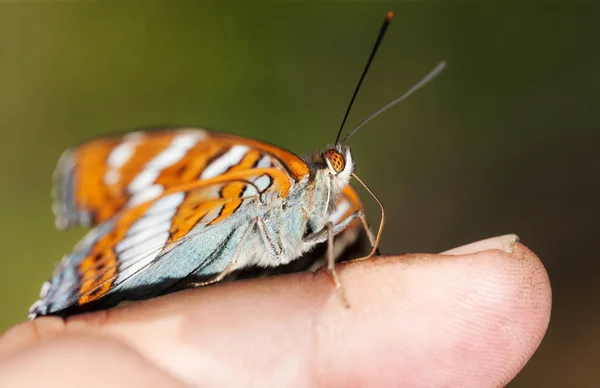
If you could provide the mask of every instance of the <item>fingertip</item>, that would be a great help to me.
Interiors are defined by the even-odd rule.
[[[331,303],[331,309],[323,314],[323,332],[320,349],[329,350],[317,364],[326,366],[317,374],[330,385],[342,386],[353,381],[366,386],[376,381],[385,385],[397,385],[399,381],[428,386],[463,386],[467,383],[474,386],[503,386],[518,373],[538,347],[548,327],[551,305],[551,291],[547,273],[537,256],[524,246],[515,242],[511,253],[496,249],[462,256],[428,255],[410,255],[394,258],[376,259],[369,263],[353,263],[340,272],[353,308],[348,314]]]
[[[535,352],[541,343],[547,331],[551,316],[552,302],[552,289],[548,274],[541,260],[527,247],[520,243],[516,243],[512,254],[505,255],[510,259],[506,265],[507,276],[513,280],[512,286],[506,290],[508,295],[507,312],[512,319],[506,326],[503,335],[509,345],[510,362],[506,364],[504,377],[499,381],[504,385],[511,381],[523,368]],[[502,256],[497,260],[502,260]]]

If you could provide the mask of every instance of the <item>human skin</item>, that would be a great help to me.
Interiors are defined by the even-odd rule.
[[[210,387],[443,387],[495,387],[505,385],[518,373],[536,350],[546,331],[551,311],[551,290],[547,273],[538,258],[512,234],[474,243],[439,254],[414,254],[341,264],[337,268],[351,306],[347,308],[342,304],[325,270],[226,283],[190,290],[116,308],[68,318],[45,317],[17,325],[0,337],[0,387],[174,387],[187,386]]]

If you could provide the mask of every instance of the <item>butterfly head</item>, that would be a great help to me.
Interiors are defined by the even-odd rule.
[[[335,186],[336,186],[340,189],[347,185],[351,175],[354,170],[354,163],[350,147],[343,145],[336,145],[325,150],[322,155],[324,161],[327,167],[326,171],[329,173]]]

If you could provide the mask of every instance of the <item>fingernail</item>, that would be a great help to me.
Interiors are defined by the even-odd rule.
[[[519,237],[515,234],[511,234],[511,235],[502,236],[502,242],[503,250],[507,253],[512,254],[514,250],[515,244],[519,241]]]
[[[500,249],[507,253],[512,253],[517,242],[519,241],[519,237],[515,234],[509,234],[500,236],[483,240],[448,250],[441,254],[460,255],[469,254],[492,249]]]

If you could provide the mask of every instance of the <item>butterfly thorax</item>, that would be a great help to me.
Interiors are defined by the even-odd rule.
[[[307,180],[297,183],[297,189],[291,193],[286,202],[286,220],[298,220],[298,223],[289,223],[283,224],[290,229],[284,232],[299,237],[290,239],[288,234],[282,241],[287,245],[287,255],[291,261],[313,247],[316,243],[310,237],[324,230],[336,209],[343,189],[349,184],[349,180],[354,169],[353,159],[349,146],[337,146],[329,148],[323,152],[318,152],[303,158],[309,169],[310,173]]]

